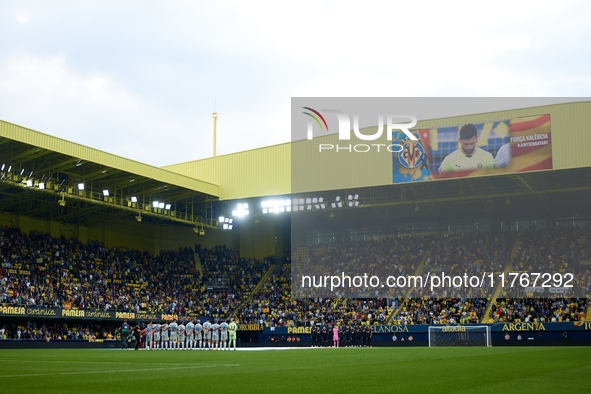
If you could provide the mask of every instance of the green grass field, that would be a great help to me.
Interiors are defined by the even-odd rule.
[[[226,392],[296,392],[300,393],[395,392],[445,393],[450,392],[488,392],[492,393],[515,392],[591,392],[591,347],[449,348],[410,348],[320,349],[253,351],[130,351],[89,350],[0,350],[0,393],[36,392],[41,393],[143,393],[198,392],[204,390],[218,390]]]

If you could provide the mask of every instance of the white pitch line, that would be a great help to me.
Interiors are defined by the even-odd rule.
[[[122,362],[114,361],[84,361],[62,360],[22,360],[16,359],[14,360],[0,360],[0,362],[32,362],[51,363],[74,363],[103,364],[131,364],[138,365],[137,361]],[[188,363],[175,363],[159,362],[149,363],[154,364],[177,365],[185,365]]]
[[[94,371],[61,372],[52,373],[30,374],[8,375],[0,375],[0,378],[15,377],[47,376],[60,375],[70,375],[85,374],[106,373],[129,372],[150,371],[183,369],[202,368],[225,367],[231,367],[240,366],[240,364],[218,364],[216,365],[206,365],[190,366],[182,367],[160,368],[133,369],[123,370]]]

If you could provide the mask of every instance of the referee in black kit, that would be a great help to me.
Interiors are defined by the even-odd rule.
[[[134,330],[134,335],[136,340],[135,349],[136,350],[138,350],[140,346],[142,335],[142,330],[140,326],[139,322],[135,325]]]

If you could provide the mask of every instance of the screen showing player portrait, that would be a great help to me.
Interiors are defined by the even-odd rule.
[[[418,138],[415,142],[403,134],[394,132],[392,139],[402,147],[393,154],[393,183],[450,178],[552,169],[551,133],[550,128],[550,114],[537,116],[498,120],[486,122],[472,123],[434,128],[416,129],[411,132]]]

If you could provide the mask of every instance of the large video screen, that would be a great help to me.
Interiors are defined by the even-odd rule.
[[[398,144],[400,148],[393,152],[393,183],[497,174],[552,169],[551,131],[550,114],[536,116],[499,120],[477,123],[472,123],[436,128],[411,130],[418,140],[414,141],[401,132],[394,132],[392,138],[394,144]]]

